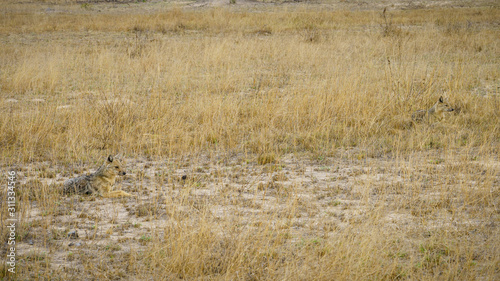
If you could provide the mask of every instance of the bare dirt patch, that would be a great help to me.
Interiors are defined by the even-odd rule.
[[[16,208],[19,219],[16,231],[18,280],[272,280],[498,280],[499,276],[499,140],[498,3],[490,1],[336,1],[278,2],[256,1],[212,2],[118,1],[114,2],[54,0],[50,2],[7,2],[0,17],[0,140],[3,171],[17,170]],[[103,157],[118,153],[125,155],[127,176],[120,178],[116,187],[133,194],[133,198],[106,199],[88,196],[63,196],[60,191],[63,180],[95,171]],[[429,108],[442,94],[456,110],[436,123],[413,124],[409,118],[415,110]],[[6,228],[5,187],[0,191],[2,254],[5,258],[10,233]],[[2,263],[0,278],[10,277]],[[7,187],[7,176],[0,176],[0,186]]]
[[[43,262],[43,268],[59,275],[79,279],[79,272],[88,272],[87,266],[110,263],[104,268],[96,267],[93,273],[96,278],[109,269],[118,276],[128,276],[135,270],[112,265],[115,259],[123,259],[130,254],[143,255],[165,241],[169,231],[178,228],[195,230],[203,219],[211,221],[207,226],[218,239],[230,236],[232,231],[228,226],[243,228],[248,232],[273,231],[286,234],[284,245],[294,247],[306,241],[318,241],[312,243],[330,243],[343,235],[365,236],[357,231],[375,227],[388,237],[373,236],[378,240],[391,240],[394,234],[408,242],[409,248],[405,256],[417,258],[419,245],[442,232],[466,233],[471,248],[484,239],[499,242],[492,233],[499,232],[498,215],[500,172],[500,162],[493,158],[464,159],[463,153],[437,151],[413,154],[403,159],[365,157],[362,151],[347,150],[330,157],[318,157],[286,155],[269,164],[259,165],[256,159],[247,159],[242,154],[217,158],[199,157],[195,160],[183,159],[157,160],[127,159],[127,175],[117,184],[124,190],[133,194],[135,198],[109,199],[80,196],[65,197],[54,193],[55,205],[46,204],[52,192],[67,176],[57,167],[42,163],[31,164],[19,173],[21,187],[36,179],[45,195],[28,201],[23,199],[25,231],[21,233],[17,251],[23,268],[33,261]],[[488,266],[485,257],[495,253],[494,249],[484,251],[466,259],[480,266]],[[36,171],[56,175],[49,179]],[[476,233],[477,229],[489,230]]]

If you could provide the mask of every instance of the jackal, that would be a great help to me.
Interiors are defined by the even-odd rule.
[[[450,105],[444,101],[442,95],[439,99],[430,109],[426,110],[419,110],[415,111],[412,115],[412,120],[416,122],[420,122],[425,120],[430,122],[431,118],[436,118],[440,120],[443,118],[445,113],[448,112],[454,111],[453,107],[448,106]]]
[[[119,160],[114,158],[112,155],[109,155],[104,164],[97,169],[97,171],[89,175],[85,175],[67,180],[64,184],[64,193],[91,194],[97,194],[109,198],[128,196],[132,195],[121,190],[113,190],[113,186],[117,175],[124,175],[127,173],[122,170],[122,166]]]

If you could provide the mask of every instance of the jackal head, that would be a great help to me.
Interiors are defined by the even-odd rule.
[[[116,175],[125,175],[126,173],[123,169],[120,161],[111,155],[109,155],[107,159],[105,164],[107,168],[107,172]]]
[[[445,112],[449,112],[454,111],[454,110],[448,103],[444,101],[443,97],[441,96],[434,106],[435,113],[440,114]]]

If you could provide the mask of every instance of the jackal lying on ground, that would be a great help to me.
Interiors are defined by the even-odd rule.
[[[412,120],[416,122],[420,122],[425,120],[430,122],[431,118],[434,118],[440,120],[443,118],[445,113],[448,112],[454,111],[453,107],[448,106],[450,105],[444,101],[442,95],[439,99],[430,109],[426,110],[421,110],[415,111],[412,115]]]
[[[113,190],[113,186],[117,175],[125,175],[126,173],[122,168],[120,161],[114,158],[110,155],[106,160],[106,162],[93,173],[89,175],[85,175],[67,180],[64,184],[64,193],[91,194],[97,194],[109,198],[128,196],[132,195],[121,190]]]

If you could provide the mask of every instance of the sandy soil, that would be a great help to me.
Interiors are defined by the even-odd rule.
[[[429,211],[433,215],[426,218],[425,230],[448,226],[456,228],[467,226],[473,228],[495,223],[474,218],[474,206],[464,206],[461,214],[448,213],[446,206],[439,208],[440,204],[462,204],[463,200],[456,192],[463,193],[464,187],[476,192],[485,186],[471,175],[492,171],[478,177],[487,183],[495,183],[488,192],[499,195],[500,165],[498,159],[481,159],[461,153],[446,153],[438,151],[416,153],[404,159],[395,159],[390,157],[368,158],[363,151],[353,149],[340,151],[332,157],[301,157],[287,155],[272,163],[260,165],[256,159],[247,159],[244,155],[175,159],[126,159],[127,175],[119,179],[117,187],[133,194],[134,198],[109,199],[87,196],[61,196],[57,206],[44,206],[43,200],[32,200],[27,207],[27,219],[31,225],[18,244],[19,256],[28,256],[33,253],[50,253],[51,268],[76,268],[82,265],[76,260],[71,260],[67,253],[84,252],[89,254],[98,249],[116,247],[116,252],[144,251],[150,237],[162,237],[166,226],[178,223],[195,225],[202,212],[223,222],[236,217],[250,226],[272,218],[276,227],[292,224],[291,236],[332,238],[342,229],[371,218],[374,213],[383,213],[380,227],[390,230],[405,229],[422,229],[422,212]],[[22,185],[33,185],[34,180],[46,188],[58,187],[66,179],[79,173],[93,171],[77,165],[69,169],[45,163],[37,163],[23,168],[18,175]],[[469,164],[473,170],[470,174],[452,174],[448,171]],[[404,205],[410,202],[421,202],[418,206]],[[43,229],[43,224],[50,224],[48,231]],[[225,229],[215,226],[222,235]],[[386,212],[375,212],[382,207]],[[41,172],[45,177],[35,177]],[[187,180],[182,180],[182,175],[187,175]],[[430,205],[426,210],[421,204]]]

